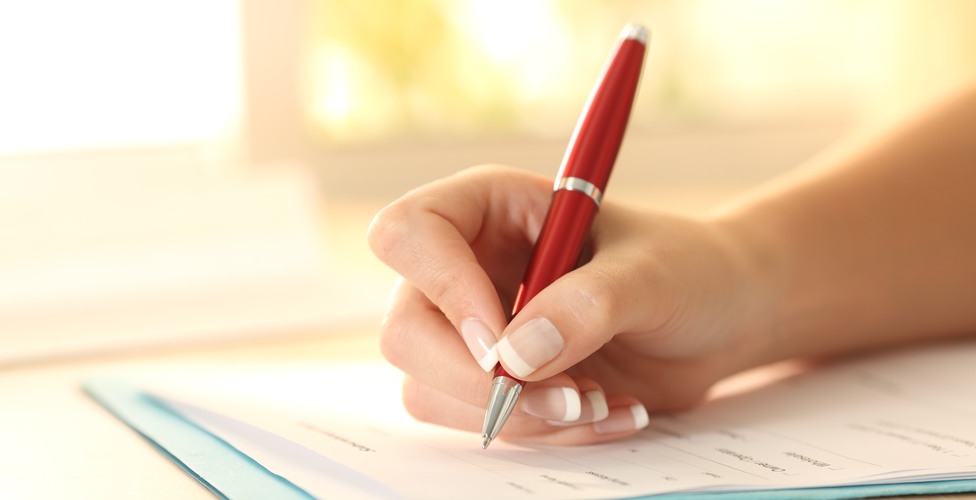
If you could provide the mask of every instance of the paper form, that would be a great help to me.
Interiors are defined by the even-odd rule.
[[[190,420],[228,441],[271,470],[316,496],[333,496],[336,467],[359,471],[350,475],[364,498],[617,498],[680,491],[750,490],[976,478],[976,393],[966,381],[973,380],[976,341],[892,353],[842,364],[787,379],[758,390],[710,402],[690,412],[652,417],[649,427],[635,437],[615,443],[582,447],[523,447],[500,442],[483,451],[476,435],[413,422],[399,406],[399,375],[391,369],[374,366],[314,368],[217,375],[195,379],[193,390],[176,380],[151,383],[151,392]],[[282,448],[297,445],[311,455],[322,457],[320,473],[280,459]],[[255,446],[241,422],[281,439]],[[349,387],[342,380],[357,380]]]

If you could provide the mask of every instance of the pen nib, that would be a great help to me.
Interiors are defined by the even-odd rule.
[[[483,439],[482,449],[487,449],[488,445],[492,442],[492,438],[487,436],[484,436]]]

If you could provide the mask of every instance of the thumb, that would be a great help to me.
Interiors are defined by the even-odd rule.
[[[509,373],[524,380],[534,381],[548,378],[573,366],[598,350],[619,332],[635,322],[638,308],[634,306],[638,300],[637,280],[632,276],[623,276],[620,269],[601,267],[595,260],[561,277],[529,301],[504,331],[497,345],[499,360]]]

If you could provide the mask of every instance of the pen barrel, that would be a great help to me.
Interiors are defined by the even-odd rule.
[[[645,44],[632,39],[624,39],[619,42],[588,99],[562,162],[556,182],[565,177],[576,177],[591,182],[601,190],[605,189],[624,136],[639,84],[646,48]]]
[[[553,199],[534,248],[512,310],[513,317],[536,295],[559,278],[577,267],[584,247],[589,237],[590,226],[598,210],[598,205],[588,196],[580,191],[566,190],[558,190],[553,193]]]
[[[577,267],[602,195],[605,189],[624,135],[638,87],[646,49],[646,43],[643,28],[636,31],[628,26],[623,37],[617,43],[586,104],[558,173],[552,201],[534,248],[512,310],[513,317],[534,297],[557,279]],[[579,182],[596,192],[587,194],[579,190]],[[567,180],[575,181],[565,186]]]

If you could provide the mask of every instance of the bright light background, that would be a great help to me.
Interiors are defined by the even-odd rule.
[[[597,2],[490,0],[376,0],[364,2],[317,0],[306,81],[309,116],[321,139],[330,144],[396,137],[520,134],[564,136],[574,120],[620,28],[628,21],[644,22],[652,31],[651,47],[632,127],[725,125],[786,125],[845,122],[896,106],[943,83],[973,73],[976,54],[976,2],[961,0],[621,0]]]
[[[298,88],[305,122],[274,124],[291,138],[310,130],[314,148],[382,142],[500,136],[563,138],[568,134],[618,31],[628,21],[642,22],[652,29],[651,47],[631,130],[647,130],[841,123],[902,106],[936,87],[974,75],[976,63],[976,3],[968,0],[610,0],[599,2],[556,0],[288,0],[280,6],[301,6],[292,22],[302,44],[289,48],[302,56],[300,74],[273,75],[281,89]],[[162,2],[115,0],[0,2],[0,154],[143,147],[252,140],[240,132],[246,117],[242,66],[262,45],[246,49],[241,33],[242,14],[252,0],[174,0]]]
[[[0,3],[0,153],[14,153],[148,146],[226,139],[236,133],[241,107],[239,8],[237,0],[169,0],[162,2],[119,0],[10,1]]]

